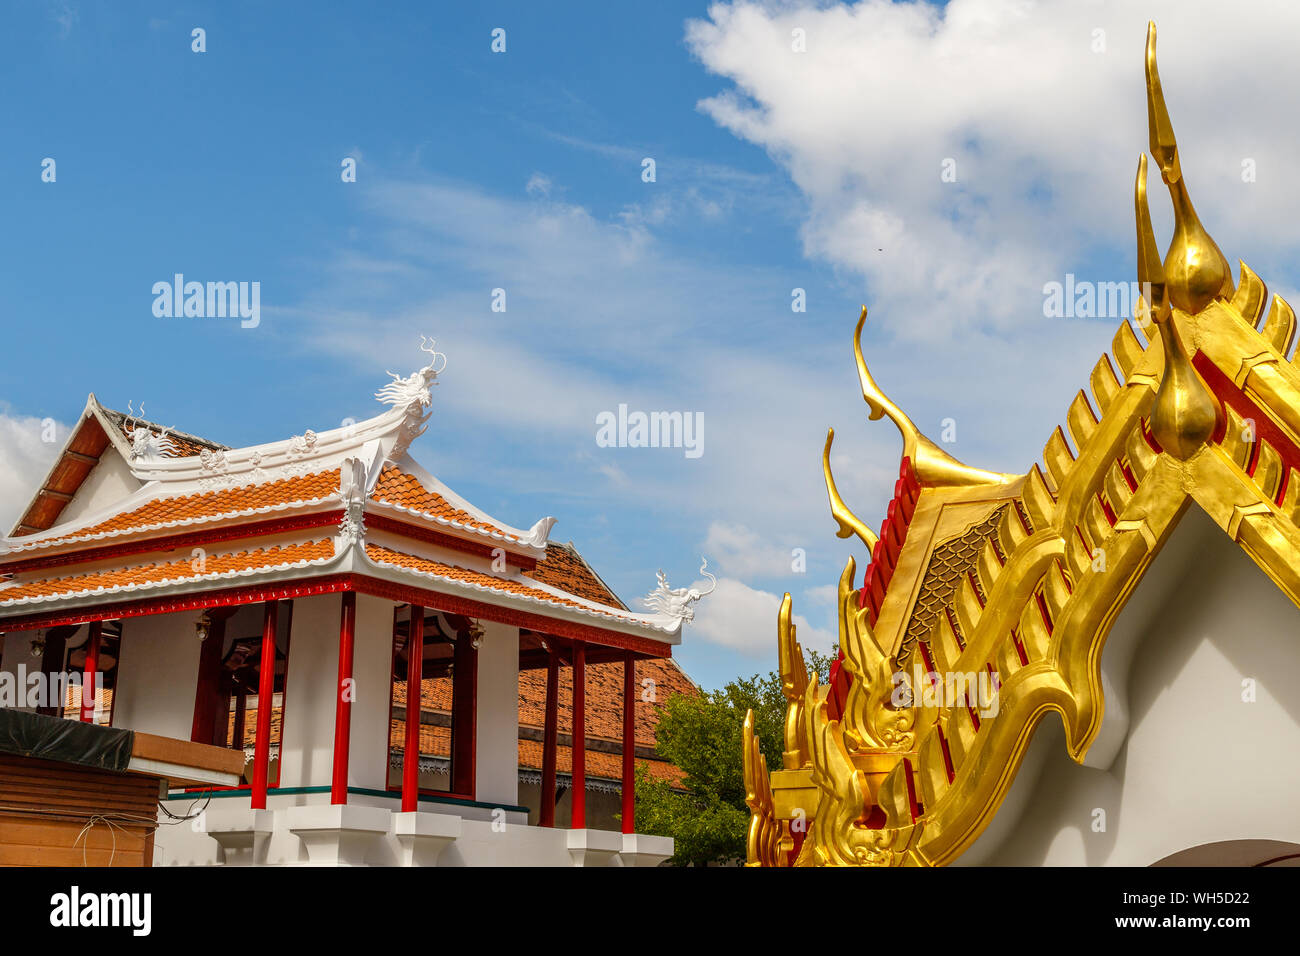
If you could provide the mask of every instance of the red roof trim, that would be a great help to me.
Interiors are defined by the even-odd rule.
[[[137,554],[172,550],[200,544],[215,543],[262,536],[280,532],[338,525],[344,513],[339,510],[266,520],[152,538],[140,538],[114,544],[0,563],[0,575],[90,562]]]
[[[428,543],[491,559],[499,548],[504,553],[508,562],[525,571],[533,570],[538,562],[536,558],[512,551],[501,544],[494,545],[478,540],[467,539],[385,516],[367,512],[365,520],[368,529],[385,531]]]
[[[0,632],[10,632],[108,619],[120,619],[189,610],[247,604],[321,594],[352,591],[517,626],[578,641],[616,647],[657,658],[672,657],[671,645],[591,625],[552,618],[545,615],[502,607],[434,590],[399,584],[370,576],[344,573],[316,578],[113,603],[0,619]]]

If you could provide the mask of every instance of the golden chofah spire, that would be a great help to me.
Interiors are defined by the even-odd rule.
[[[866,366],[861,347],[861,333],[867,317],[867,309],[864,305],[854,333],[854,349],[863,398],[871,409],[870,420],[877,420],[887,415],[899,430],[903,440],[903,454],[910,459],[919,481],[924,486],[961,486],[1003,484],[1020,476],[992,472],[970,467],[950,456],[919,431],[907,415],[879,389]]]
[[[1191,205],[1183,179],[1175,141],[1156,70],[1154,22],[1149,25],[1146,64],[1151,149],[1173,198],[1176,218],[1174,238],[1163,265],[1160,261],[1146,195],[1147,158],[1140,156],[1134,194],[1137,235],[1137,278],[1149,299],[1150,313],[1158,327],[1164,350],[1164,370],[1150,419],[1151,432],[1161,448],[1180,460],[1187,460],[1215,433],[1219,419],[1219,405],[1190,362],[1172,310],[1195,315],[1216,298],[1230,298],[1233,292],[1229,264],[1201,225]]]
[[[1229,263],[1202,225],[1191,202],[1181,168],[1176,141],[1163,94],[1156,61],[1156,28],[1154,22],[1149,22],[1146,55],[1146,73],[1150,150],[1159,167],[1163,181],[1168,185],[1175,213],[1174,235],[1164,261],[1164,271],[1169,301],[1175,307],[1189,314],[1196,314],[1216,298],[1230,300],[1234,289]]]

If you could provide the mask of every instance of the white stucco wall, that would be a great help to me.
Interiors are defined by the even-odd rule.
[[[336,701],[333,690],[338,674],[338,644],[342,598],[338,593],[294,599],[286,688],[280,787],[330,786],[332,780],[333,746]]]
[[[357,599],[353,673],[356,693],[352,710],[349,767],[349,787],[383,790],[386,785],[391,696],[393,603],[384,599],[358,594]]]
[[[123,621],[121,656],[113,717],[113,726],[186,740],[191,739],[201,642],[197,639],[194,624],[200,614],[196,610],[129,618]]]
[[[482,621],[485,634],[478,652],[476,776],[476,799],[481,802],[513,806],[518,804],[518,682],[519,636],[518,627]]]
[[[1300,788],[1300,708],[1300,612],[1238,547],[1197,508],[1190,509],[1115,624],[1102,657],[1109,681],[1107,723],[1125,710],[1128,718],[1113,760],[1103,769],[1077,765],[1066,754],[1060,719],[1051,714],[1042,722],[1019,774],[994,823],[958,862],[1018,865],[1148,865],[1179,850],[1218,841],[1262,838],[1300,843],[1300,817],[1295,812],[1294,795]],[[1255,702],[1243,702],[1243,680],[1254,680]],[[1093,829],[1103,810],[1105,831]],[[1118,699],[1126,687],[1126,705]]]

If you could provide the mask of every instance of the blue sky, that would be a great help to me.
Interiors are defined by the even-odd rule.
[[[470,5],[18,2],[9,6],[0,38],[0,317],[11,332],[0,374],[8,512],[47,454],[31,442],[37,420],[73,421],[90,390],[113,408],[143,400],[152,419],[233,445],[254,443],[377,413],[371,394],[394,372],[417,368],[419,334],[432,334],[450,358],[417,458],[467,498],[519,527],[554,513],[554,538],[572,541],[628,602],[649,590],[661,565],[675,585],[693,580],[703,551],[727,584],[685,636],[677,658],[705,686],[774,666],[775,601],[792,590],[807,645],[824,645],[834,631],[830,592],[852,547],[834,536],[821,485],[820,453],[826,425],[836,425],[840,490],[871,525],[879,523],[898,467],[899,441],[889,424],[865,422],[849,342],[860,303],[873,307],[866,345],[879,381],[932,436],[952,416],[959,458],[1007,472],[1029,467],[1119,320],[1044,320],[1041,286],[1064,276],[1131,281],[1131,172],[1146,139],[1140,56],[1146,13],[1111,4],[956,2],[944,8],[914,4],[488,3]],[[1223,247],[1285,285],[1296,199],[1276,172],[1243,189],[1237,173],[1244,150],[1275,171],[1296,146],[1258,111],[1227,108],[1278,79],[1231,56],[1232,42],[1279,43],[1241,23],[1216,36],[1190,7],[1157,3],[1164,79],[1198,206]],[[246,330],[230,319],[156,319],[150,287],[179,271],[189,279],[261,282],[262,324]],[[705,455],[690,461],[677,449],[598,448],[595,416],[619,406],[704,413]],[[357,159],[357,183],[340,181],[343,158]],[[806,30],[808,51],[792,56],[792,29]],[[808,552],[807,573],[790,571],[794,547]],[[56,159],[57,182],[41,182],[42,158]],[[807,312],[791,312],[792,289],[806,290]],[[206,29],[206,53],[191,52],[193,28]],[[956,158],[958,182],[940,179],[944,159]],[[492,289],[506,289],[507,311],[491,311]],[[495,27],[506,29],[506,53],[490,50]],[[655,159],[656,182],[642,182],[642,158]],[[1290,72],[1286,58],[1251,57]],[[1213,83],[1220,63],[1235,85]]]

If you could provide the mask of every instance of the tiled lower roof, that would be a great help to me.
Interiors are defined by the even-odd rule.
[[[392,505],[418,515],[431,518],[442,523],[491,533],[500,537],[505,533],[503,529],[476,518],[466,511],[451,504],[441,495],[425,487],[418,478],[393,465],[385,465],[370,497],[374,500]]]
[[[339,488],[339,473],[337,468],[317,473],[191,495],[157,498],[91,526],[39,542],[40,546],[113,537],[150,530],[189,525],[226,517],[250,516],[284,509],[291,506],[318,503],[336,496]]]
[[[546,548],[546,557],[535,568],[523,573],[533,579],[595,602],[625,609],[626,607],[595,573],[572,545],[549,542]]]
[[[68,576],[16,582],[0,588],[0,608],[24,601],[63,597],[90,592],[109,592],[246,571],[304,564],[334,557],[334,544],[332,538],[300,543],[207,556],[201,570],[196,570],[188,557],[169,562],[151,563],[122,568],[114,568]]]
[[[581,610],[594,616],[606,617],[623,620],[627,618],[613,607],[607,612],[594,609],[586,604],[557,595],[539,588],[531,587],[513,579],[499,577],[395,550],[375,544],[366,544],[366,554],[373,562],[410,570],[486,590],[514,595],[554,606],[566,606]]]

